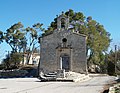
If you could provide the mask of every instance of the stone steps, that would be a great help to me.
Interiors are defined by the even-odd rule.
[[[56,77],[57,73],[55,72],[51,72],[49,73],[44,75],[44,76],[49,77]]]
[[[48,77],[56,77],[56,75],[54,74],[46,74],[43,76]]]
[[[56,73],[52,72],[52,73],[45,74],[41,72],[40,75],[39,79],[42,81],[47,81],[56,80]]]
[[[84,81],[89,79],[89,75],[82,74],[74,72],[65,72],[65,77],[61,78],[62,77],[57,77],[57,73],[55,72],[51,72],[53,73],[44,74],[40,76],[41,80],[44,81],[66,81],[79,82]]]

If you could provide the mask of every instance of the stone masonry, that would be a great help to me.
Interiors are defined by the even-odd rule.
[[[54,32],[48,35],[42,36],[40,42],[41,42],[40,60],[39,69],[45,73],[54,72],[58,70],[65,70],[65,72],[71,71],[81,73],[86,73],[87,71],[86,51],[86,36],[82,34],[77,33],[77,31],[73,31],[75,30],[69,28],[69,17],[68,17],[63,14],[57,18],[57,29],[53,31]],[[64,20],[64,24],[62,23]]]

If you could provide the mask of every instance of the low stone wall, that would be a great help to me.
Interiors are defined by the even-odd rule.
[[[82,74],[74,72],[70,72],[72,71],[68,72],[65,72],[65,78],[69,80],[73,80],[75,82],[79,82],[83,81],[88,80],[90,79],[89,75]]]
[[[7,78],[20,77],[24,77],[28,72],[25,70],[7,70],[9,71],[4,71],[0,72],[0,78]]]
[[[0,78],[11,78],[24,77],[37,77],[38,72],[37,68],[26,68],[28,69],[24,68],[26,69],[20,69],[12,70],[0,71]]]

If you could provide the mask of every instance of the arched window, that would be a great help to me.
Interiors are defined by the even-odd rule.
[[[67,39],[65,38],[62,39],[63,42],[67,42]]]

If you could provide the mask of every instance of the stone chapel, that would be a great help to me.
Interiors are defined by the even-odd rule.
[[[50,34],[43,36],[40,39],[40,45],[41,43],[40,50],[40,57],[39,70],[44,72],[45,73],[53,72],[59,70],[65,70],[65,72],[69,72],[70,71],[80,73],[85,73],[87,72],[87,68],[86,51],[86,36],[82,34],[79,34],[78,31],[74,30],[70,28],[69,17],[62,13],[61,15],[57,17],[57,29],[55,30]]]

